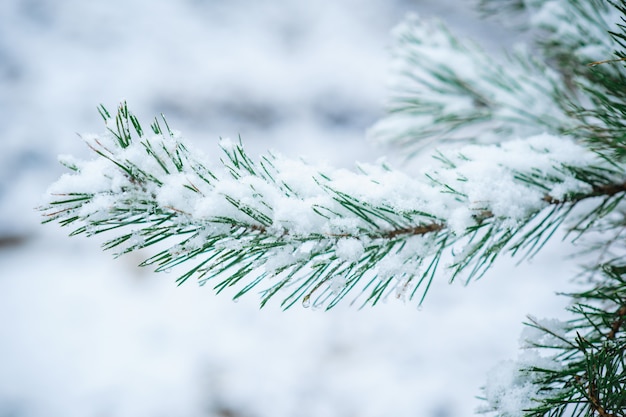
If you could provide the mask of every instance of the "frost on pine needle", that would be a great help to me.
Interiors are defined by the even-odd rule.
[[[252,160],[239,141],[221,140],[221,158],[203,157],[178,135],[154,125],[152,134],[147,134],[123,104],[116,118],[116,130],[84,139],[100,159],[72,162],[77,168],[50,187],[45,213],[49,220],[57,220],[64,225],[79,225],[73,233],[98,234],[115,230],[119,235],[105,243],[105,248],[117,248],[119,254],[155,244],[171,246],[143,262],[159,270],[194,265],[179,277],[180,284],[193,276],[203,284],[211,281],[218,292],[234,286],[236,298],[256,287],[264,303],[279,292],[284,298],[282,305],[288,307],[299,300],[331,308],[349,293],[364,297],[363,302],[375,303],[390,296],[422,301],[444,254],[455,254],[449,268],[452,279],[469,266],[468,280],[480,276],[502,248],[530,251],[549,237],[546,229],[533,228],[516,241],[514,237],[548,207],[593,196],[595,184],[582,178],[573,181],[568,174],[580,168],[604,162],[593,153],[567,139],[544,134],[497,145],[467,145],[450,154],[437,153],[431,166],[424,167],[422,174],[414,178],[386,166],[361,164],[356,171],[319,166],[271,154]]]

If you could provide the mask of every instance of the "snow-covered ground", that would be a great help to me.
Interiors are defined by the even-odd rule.
[[[122,98],[145,122],[164,112],[170,124],[208,153],[215,151],[219,136],[241,137],[254,153],[274,148],[284,154],[350,167],[355,161],[373,161],[385,152],[366,142],[364,131],[382,115],[388,59],[389,30],[409,11],[441,17],[460,32],[483,40],[489,49],[505,48],[512,36],[493,23],[482,23],[470,11],[470,1],[450,0],[301,1],[119,0],[88,2],[76,0],[3,0],[0,4],[0,417],[61,416],[181,416],[301,417],[471,416],[487,372],[501,360],[517,356],[517,341],[525,315],[559,316],[565,300],[555,297],[576,266],[559,262],[564,254],[557,241],[532,263],[516,267],[504,260],[482,280],[467,286],[437,281],[421,311],[398,302],[358,311],[344,306],[326,313],[296,307],[284,313],[273,306],[259,311],[258,300],[250,296],[237,303],[190,283],[176,288],[173,276],[135,267],[140,260],[134,255],[115,260],[99,249],[97,239],[70,238],[56,225],[41,226],[35,208],[47,186],[64,171],[55,161],[58,154],[88,155],[76,133],[102,131],[96,106],[101,103],[113,109]]]

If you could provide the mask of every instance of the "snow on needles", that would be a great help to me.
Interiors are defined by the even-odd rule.
[[[593,153],[568,140],[548,135],[540,135],[499,145],[485,146],[471,145],[460,148],[454,155],[445,156],[445,161],[423,168],[423,178],[411,178],[400,172],[376,165],[360,165],[360,172],[337,170],[279,156],[269,156],[257,166],[255,172],[229,165],[211,168],[216,181],[208,181],[188,166],[181,172],[166,172],[146,150],[142,141],[133,142],[128,148],[117,150],[112,158],[156,179],[150,189],[141,188],[142,192],[152,194],[157,204],[187,215],[190,221],[211,221],[216,218],[233,218],[250,225],[269,226],[279,234],[351,234],[358,238],[365,231],[391,231],[392,225],[384,221],[369,225],[358,213],[351,213],[338,203],[339,196],[350,197],[377,208],[385,204],[398,214],[410,216],[411,225],[429,221],[433,218],[446,222],[456,218],[458,223],[450,226],[459,235],[472,224],[472,218],[481,210],[490,210],[495,217],[518,221],[544,206],[544,191],[516,179],[519,173],[535,173],[552,180],[553,190],[551,197],[559,200],[569,193],[590,191],[589,185],[579,181],[568,181],[562,166],[584,166],[601,163]],[[77,193],[114,194],[138,192],[126,171],[119,169],[108,160],[100,158],[81,163],[80,172],[65,175],[48,190],[51,195]],[[263,213],[269,218],[268,225],[238,209],[237,205],[248,207]],[[148,139],[156,148],[169,146],[177,140],[163,136],[156,136]],[[188,157],[192,164],[216,165],[208,161],[196,161]],[[223,149],[228,151],[228,142],[222,142]],[[189,155],[199,155],[194,149]],[[429,216],[415,215],[419,211]]]
[[[273,274],[305,259],[300,248],[309,243],[308,254],[338,265],[356,265],[376,271],[380,279],[416,275],[423,260],[441,250],[432,239],[439,233],[447,233],[451,243],[468,234],[467,230],[488,218],[501,229],[514,228],[549,204],[545,196],[561,201],[571,194],[591,191],[589,184],[572,179],[564,167],[584,167],[601,163],[594,153],[569,140],[545,134],[506,142],[499,145],[469,145],[452,152],[436,154],[432,165],[424,167],[420,176],[412,177],[382,165],[360,165],[356,171],[319,166],[272,154],[253,161],[240,144],[225,140],[220,143],[223,153],[221,163],[202,156],[179,136],[162,134],[140,137],[123,147],[111,132],[102,135],[86,137],[88,144],[103,157],[78,163],[76,172],[62,176],[49,190],[49,208],[58,218],[78,216],[89,234],[110,226],[107,216],[119,225],[134,224],[119,214],[149,219],[158,213],[158,226],[170,221],[180,233],[195,232],[194,237],[170,250],[170,255],[193,251],[208,245],[197,236],[215,237],[215,246],[237,251],[249,250],[259,236],[268,241],[265,257],[255,257],[251,269],[263,266]],[[392,242],[384,256],[377,258],[378,267],[364,267],[386,243]],[[130,247],[142,241],[136,230],[125,238]],[[150,227],[138,232],[146,237],[162,230]],[[353,270],[339,267],[336,275]]]
[[[389,113],[368,132],[376,141],[404,146],[417,150],[436,141],[460,140],[478,143],[495,143],[545,132],[559,132],[562,126],[570,124],[569,118],[558,102],[565,90],[557,73],[539,62],[521,46],[516,48],[508,59],[492,57],[475,44],[455,37],[442,22],[412,15],[394,30],[392,78],[390,82],[391,97],[387,105]]]
[[[498,416],[507,417],[523,417],[526,410],[532,409],[544,398],[548,398],[550,394],[541,389],[542,385],[538,380],[537,373],[531,370],[538,369],[557,371],[563,367],[563,363],[551,356],[540,355],[541,351],[537,347],[545,346],[556,348],[563,345],[567,328],[566,323],[552,319],[538,320],[530,315],[529,319],[533,324],[525,327],[520,339],[520,345],[524,350],[515,361],[505,361],[499,364],[488,373],[486,384],[483,388],[486,404],[479,408],[479,412],[488,413],[497,409]]]
[[[547,1],[527,0],[526,3],[530,24],[535,28],[543,31],[548,37],[544,42],[551,45],[555,54],[564,51],[575,56],[582,62],[592,62],[611,57],[614,53],[615,45],[614,40],[605,34],[610,31],[619,33],[619,24],[622,16],[618,9],[614,7],[608,2],[593,0],[588,1],[552,0]],[[586,20],[594,21],[594,24],[580,25],[581,15]],[[579,42],[582,38],[585,42]]]

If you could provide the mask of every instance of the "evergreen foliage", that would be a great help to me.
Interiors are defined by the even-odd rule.
[[[403,149],[410,164],[419,154],[432,153],[434,162],[412,176],[383,165],[360,165],[355,172],[313,165],[272,154],[255,159],[248,155],[240,141],[221,140],[221,159],[202,156],[161,118],[145,130],[123,102],[114,116],[101,106],[107,132],[83,138],[98,157],[89,161],[63,160],[70,171],[51,187],[43,211],[46,220],[73,227],[72,234],[109,234],[105,247],[121,254],[156,245],[158,251],[142,263],[160,270],[182,269],[178,283],[194,278],[218,291],[233,290],[235,299],[252,290],[261,293],[261,305],[277,297],[285,309],[299,303],[328,309],[345,299],[367,305],[393,296],[420,304],[438,274],[469,281],[480,277],[502,253],[532,257],[559,228],[572,239],[584,240],[599,260],[585,270],[588,289],[572,294],[571,319],[564,323],[529,318],[526,351],[520,360],[492,375],[484,390],[484,412],[500,416],[626,416],[626,269],[623,231],[626,227],[626,140],[625,3],[602,0],[482,0],[479,7],[487,14],[515,18],[531,43],[500,59],[453,35],[442,23],[410,17],[394,31],[394,77],[387,115],[369,132],[374,139]],[[431,145],[446,146],[435,152]]]

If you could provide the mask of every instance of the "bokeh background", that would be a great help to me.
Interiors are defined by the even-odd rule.
[[[556,242],[532,262],[517,266],[504,259],[480,281],[469,285],[436,281],[422,309],[396,301],[361,311],[343,306],[327,313],[296,307],[284,313],[274,305],[259,311],[258,300],[252,295],[237,303],[191,283],[176,288],[173,275],[138,268],[138,254],[115,259],[100,251],[98,239],[66,238],[70,231],[41,223],[36,208],[48,185],[64,172],[56,160],[59,153],[90,157],[78,134],[103,130],[96,108],[100,102],[112,110],[124,99],[145,124],[163,112],[170,124],[209,155],[216,154],[218,137],[241,137],[252,154],[271,149],[287,155],[351,168],[356,161],[371,162],[383,155],[402,158],[367,141],[365,131],[382,115],[389,59],[390,30],[409,12],[442,18],[459,34],[476,39],[495,54],[505,52],[518,37],[502,22],[480,20],[467,0],[324,0],[313,2],[290,0],[181,0],[176,2],[161,0],[1,0],[0,5],[0,417],[158,417],[162,416],[281,417],[471,416],[487,372],[501,361],[515,357],[525,314],[559,317],[565,301],[553,293],[566,288],[576,263],[562,261],[565,252]]]

